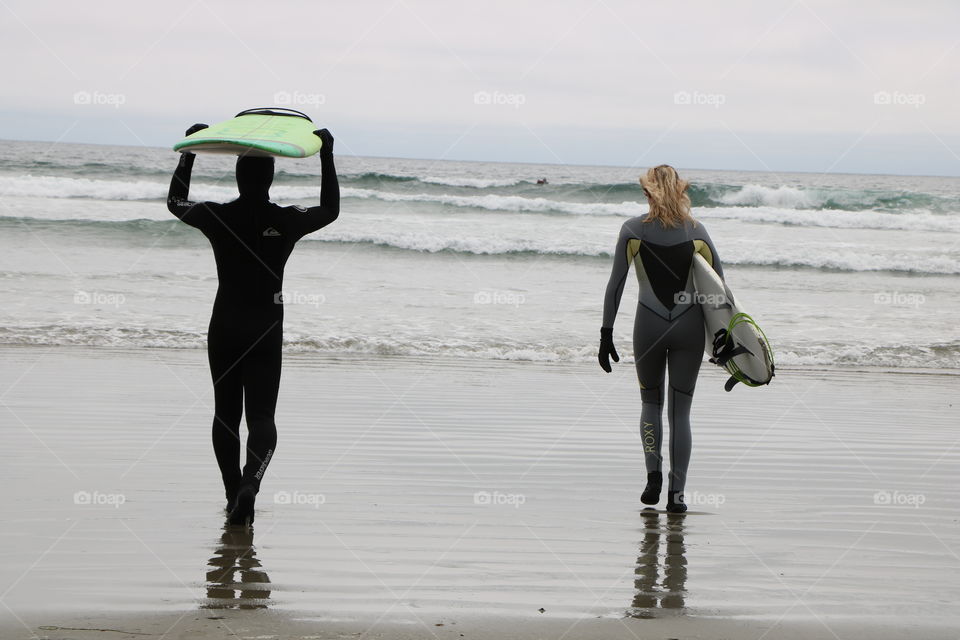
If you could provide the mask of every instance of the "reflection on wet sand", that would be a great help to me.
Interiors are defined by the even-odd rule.
[[[641,513],[645,531],[635,569],[636,578],[634,583],[636,591],[628,616],[638,618],[655,618],[658,614],[657,609],[681,610],[685,605],[687,566],[684,539],[684,514],[662,514],[654,509],[644,509]],[[660,583],[661,541],[663,537],[666,541],[663,557],[663,579]],[[661,528],[661,515],[665,516],[665,523]]]
[[[200,607],[208,609],[222,609],[226,608],[253,609],[267,608],[271,592],[269,587],[270,581],[266,572],[262,569],[253,544],[253,529],[226,526],[213,556],[206,562],[209,568],[206,573],[207,599]]]

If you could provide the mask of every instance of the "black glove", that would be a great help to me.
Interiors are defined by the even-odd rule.
[[[194,133],[204,129],[208,128],[209,125],[201,123],[197,123],[188,128],[185,133],[185,136],[188,136]]]
[[[601,337],[598,358],[601,368],[609,374],[612,370],[609,360],[611,356],[615,362],[619,362],[619,356],[615,348],[612,335],[613,328],[601,328]]]
[[[328,155],[332,155],[333,151],[334,138],[327,128],[316,130],[313,133],[321,139],[322,145],[319,153],[321,156]]]

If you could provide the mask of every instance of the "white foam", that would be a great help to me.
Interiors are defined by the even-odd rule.
[[[642,214],[646,209],[637,202],[605,203],[582,203],[558,201],[540,197],[532,198],[491,194],[476,196],[463,196],[440,194],[404,193],[388,192],[366,189],[343,188],[341,192],[342,197],[348,197],[366,199],[372,198],[388,202],[427,202],[459,207],[465,207],[508,212],[533,212],[540,213],[555,212],[582,215],[607,215],[630,216]]]
[[[721,254],[722,263],[757,266],[802,267],[861,272],[880,272],[884,271],[931,274],[960,274],[960,261],[948,255],[898,251],[879,252],[866,250],[861,246],[841,246],[837,243],[825,243],[821,246],[797,245],[771,246],[767,244],[732,246],[728,243]]]
[[[523,181],[518,179],[493,179],[458,177],[443,177],[427,176],[419,179],[421,182],[446,186],[479,188],[502,187],[520,185]]]
[[[341,188],[342,198],[376,199],[388,202],[422,202],[509,212],[560,212],[587,215],[637,215],[642,212],[638,202],[609,203],[581,203],[554,201],[544,198],[527,198],[519,196],[504,196],[491,194],[478,196],[462,196],[439,194],[403,193],[357,188]],[[169,184],[147,181],[118,181],[46,176],[0,176],[0,194],[23,197],[60,198],[84,198],[125,201],[138,200],[165,200]],[[228,181],[224,181],[230,186],[193,183],[189,197],[196,201],[208,200],[225,201],[238,197],[236,187]],[[276,201],[319,198],[320,186],[277,186],[270,192]]]
[[[777,365],[790,367],[847,366],[878,367],[888,369],[908,368],[915,369],[936,369],[955,370],[960,369],[960,344],[925,345],[921,344],[875,345],[852,344],[838,345],[823,345],[807,344],[803,346],[785,345],[778,348],[774,345]]]
[[[795,209],[822,206],[826,200],[815,191],[786,186],[770,187],[754,184],[742,186],[739,190],[723,194],[716,199],[725,204],[736,205],[769,206]]]
[[[0,195],[9,196],[51,198],[91,198],[107,200],[132,200],[165,199],[167,187],[159,183],[144,181],[115,181],[80,178],[45,176],[18,176],[0,175]]]
[[[705,221],[716,219],[761,223],[772,223],[810,227],[892,230],[911,230],[956,233],[960,232],[960,224],[949,216],[935,214],[921,210],[904,211],[899,213],[887,213],[875,211],[813,210],[797,210],[764,206],[760,207],[731,207],[703,208],[696,210],[696,217]]]
[[[775,189],[748,184],[739,196],[728,194],[723,199],[764,202],[763,206],[737,206],[695,209],[695,216],[706,221],[717,219],[811,227],[930,231],[956,233],[960,230],[951,216],[915,210],[892,213],[873,211],[818,210],[797,208],[803,202],[810,202],[808,192],[786,187]],[[647,206],[638,202],[624,201],[618,203],[557,201],[548,198],[490,194],[468,196],[447,194],[407,193],[348,187],[341,189],[341,197],[405,204],[404,210],[412,210],[417,203],[430,203],[459,208],[469,208],[506,213],[557,213],[575,215],[630,217],[646,214]],[[167,197],[167,183],[46,176],[22,176],[0,175],[0,195],[7,196],[58,199],[85,198],[106,201],[162,201]],[[192,200],[230,201],[239,195],[231,178],[218,184],[194,183],[189,194]],[[278,186],[271,191],[277,202],[319,200],[320,186]]]
[[[400,356],[426,356],[458,359],[503,360],[516,361],[594,363],[596,358],[595,345],[581,344],[537,343],[459,339],[455,338],[443,340],[399,338],[391,335],[374,336],[356,335],[298,335],[295,330],[287,330],[284,351],[301,353],[339,353]],[[774,344],[777,366],[785,367],[861,366],[865,367],[939,369],[960,370],[960,342],[941,344],[883,345],[845,344],[830,345],[805,343],[801,345]],[[206,345],[205,331],[164,330],[130,327],[65,326],[0,327],[0,344],[41,345],[68,345],[189,349],[204,349]],[[628,349],[624,349],[621,366],[633,364],[633,359]]]
[[[149,181],[122,181],[50,176],[18,176],[0,175],[0,195],[8,196],[61,199],[68,198],[85,198],[108,201],[166,200],[169,184]],[[228,201],[239,196],[231,175],[219,184],[195,183],[191,186],[190,198],[195,201],[211,200],[216,201]],[[276,187],[273,194],[281,198],[294,199],[319,198],[319,186],[289,187]]]
[[[609,256],[611,247],[600,236],[582,228],[566,227],[539,234],[535,225],[513,225],[508,232],[499,227],[467,232],[452,228],[414,223],[409,226],[391,225],[382,229],[376,225],[346,224],[328,227],[323,233],[307,236],[309,241],[366,243],[408,250],[430,252],[450,251],[483,255],[497,255],[526,252],[547,255],[602,257]],[[757,244],[746,241],[727,241],[721,253],[724,264],[789,267],[805,267],[846,271],[885,271],[940,274],[960,274],[960,260],[945,254],[921,252],[866,250],[861,246],[841,246],[836,243],[802,244]]]

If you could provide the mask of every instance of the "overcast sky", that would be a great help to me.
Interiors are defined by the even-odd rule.
[[[60,2],[1,0],[0,27],[3,67],[0,138],[158,146],[171,146],[190,123],[220,121],[247,107],[277,105],[299,108],[335,133],[339,154],[644,166],[665,161],[686,168],[960,175],[960,86],[960,3],[861,1],[652,2],[605,0],[577,2],[457,2],[452,0],[192,2]]]

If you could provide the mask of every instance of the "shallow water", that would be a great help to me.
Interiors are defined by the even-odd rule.
[[[289,350],[375,357],[381,355],[591,363],[617,233],[625,220],[647,211],[635,168],[625,168],[338,157],[343,201],[338,221],[300,241],[285,271],[285,336]],[[690,180],[694,214],[710,230],[732,291],[769,337],[781,366],[960,369],[960,346],[955,329],[960,309],[960,178],[683,170]],[[204,235],[171,217],[163,200],[178,156],[171,149],[58,144],[56,155],[39,143],[8,142],[0,152],[0,299],[0,344],[161,348],[202,347],[217,282],[212,253]],[[316,205],[320,164],[314,159],[279,163],[272,195],[281,204]],[[208,155],[197,158],[190,197],[226,201],[236,197],[232,157]],[[621,353],[629,354],[636,283],[629,278],[616,331]]]
[[[568,617],[742,616],[775,619],[868,617],[902,625],[957,616],[958,480],[956,377],[900,373],[782,371],[769,388],[722,391],[723,376],[712,368],[703,372],[694,405],[694,447],[685,517],[643,510],[638,500],[644,476],[637,420],[639,395],[629,366],[607,376],[592,366],[415,359],[287,356],[278,414],[280,442],[259,498],[253,532],[222,530],[222,494],[209,440],[212,401],[203,351],[9,347],[0,351],[0,395],[6,444],[0,451],[3,485],[0,514],[3,601],[17,616],[46,609],[81,612],[257,607],[293,611],[321,619],[357,618],[420,621],[463,613]]]

